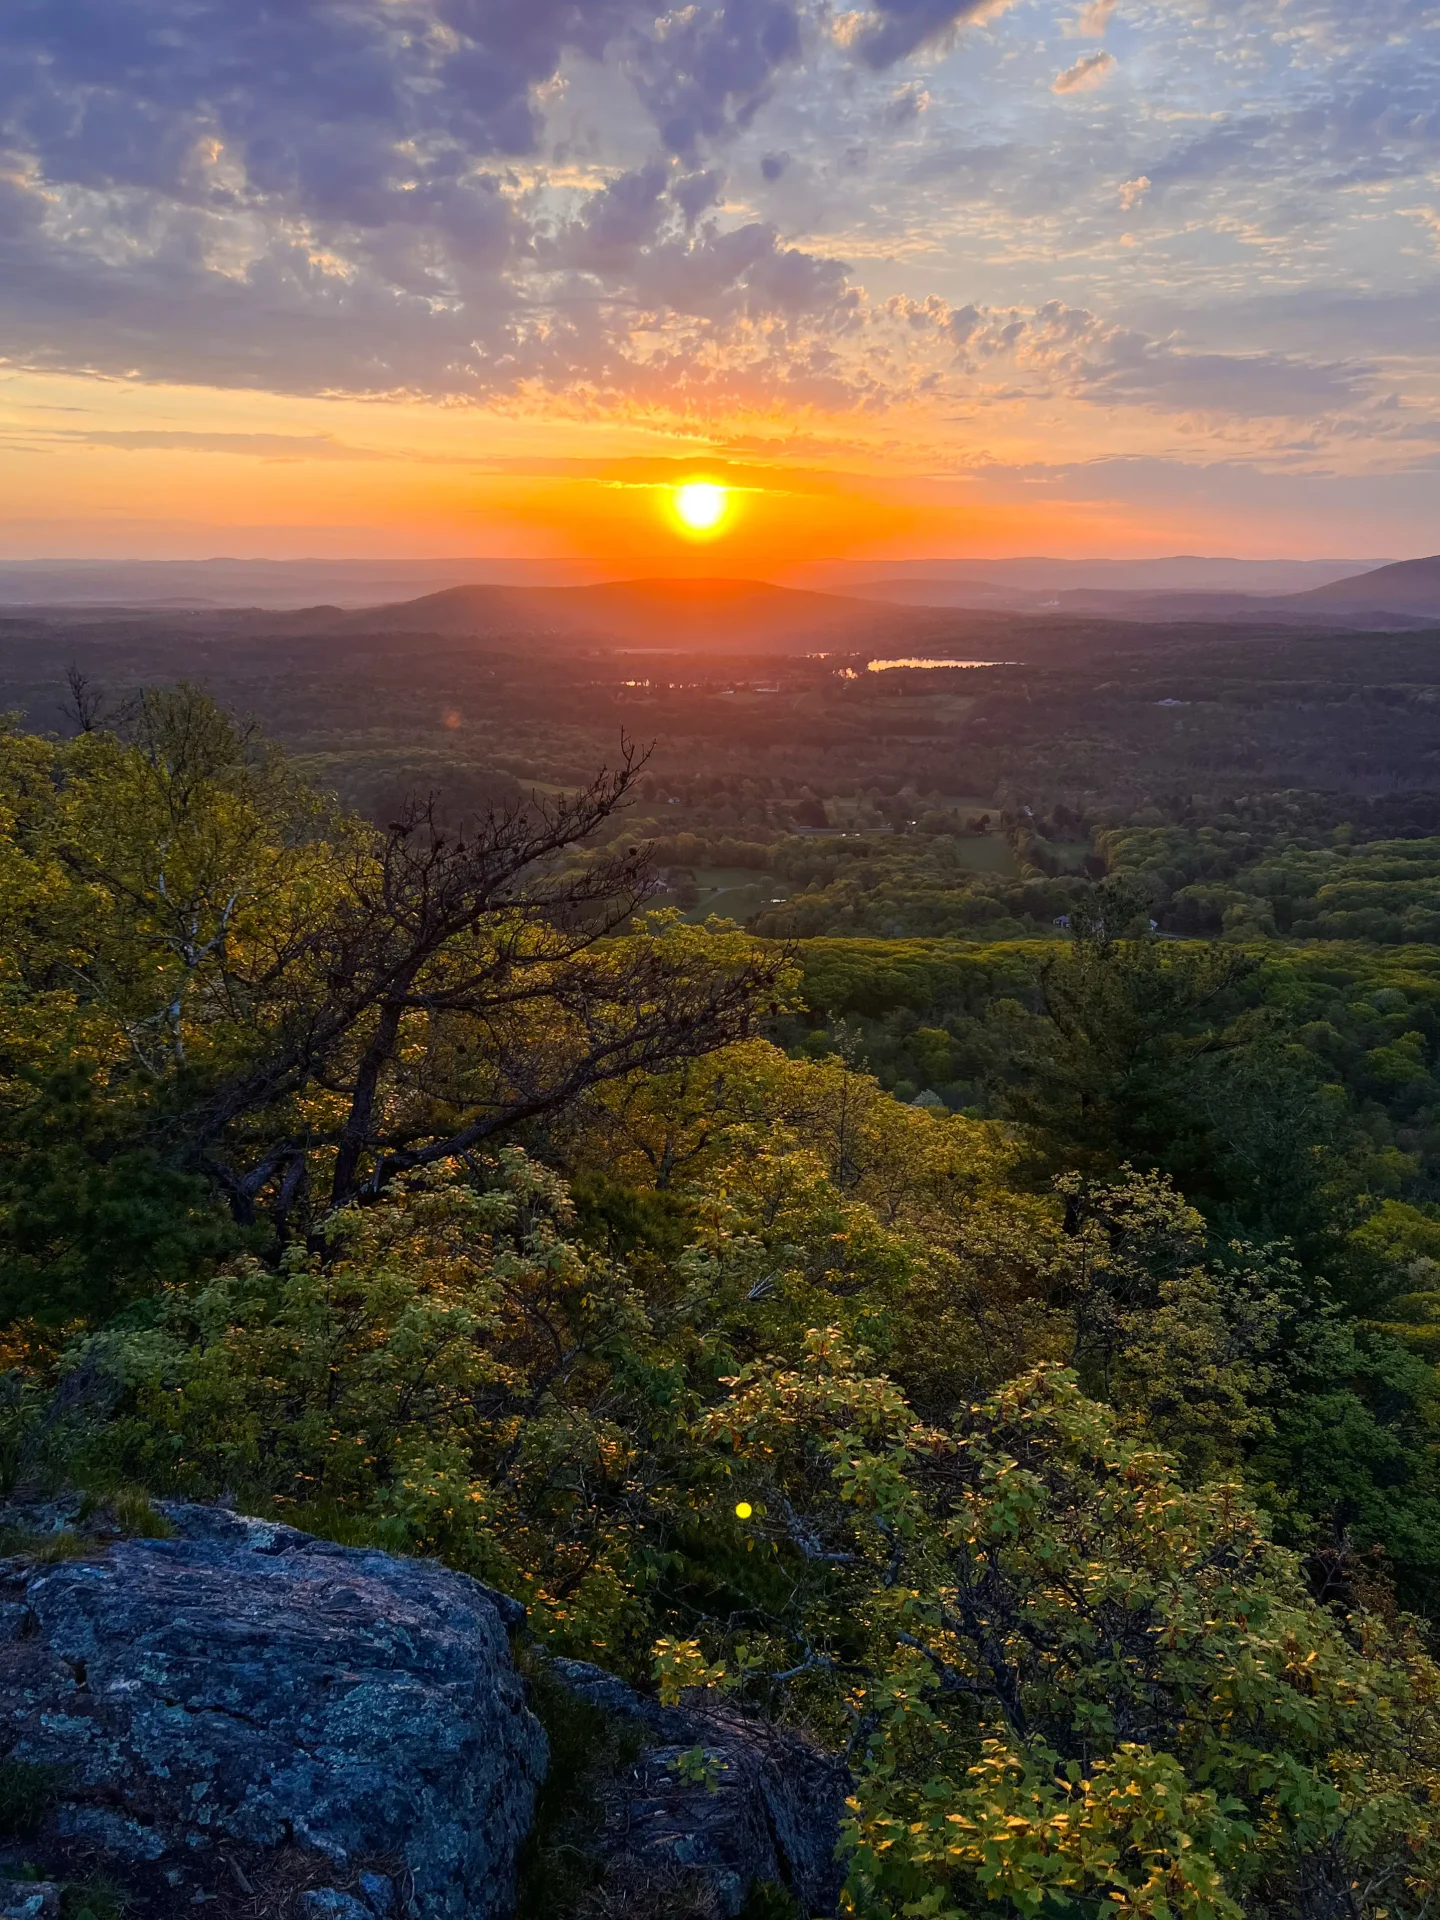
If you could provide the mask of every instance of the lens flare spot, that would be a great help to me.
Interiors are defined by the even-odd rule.
[[[683,527],[694,533],[711,533],[719,528],[727,513],[729,502],[729,489],[716,483],[696,481],[675,488],[673,499],[675,512]]]
[[[742,1501],[735,1505],[735,1515],[742,1520],[747,1520],[753,1516],[753,1508],[750,1502]]]

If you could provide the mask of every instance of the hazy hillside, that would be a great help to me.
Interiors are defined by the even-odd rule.
[[[298,608],[326,604],[351,610],[400,603],[459,587],[485,586],[532,589],[579,586],[622,579],[633,569],[613,560],[518,560],[479,555],[455,558],[331,558],[277,559],[223,556],[194,560],[90,559],[0,559],[0,607]],[[1087,589],[1117,594],[1186,593],[1296,595],[1388,564],[1380,559],[1255,560],[1178,556],[1151,560],[1114,560],[942,558],[884,562],[833,561],[765,569],[772,584],[816,592],[933,605],[1020,607],[1040,599]]]
[[[883,640],[920,644],[952,629],[954,621],[930,610],[883,611],[867,601],[778,587],[759,581],[654,579],[524,591],[499,587],[462,587],[351,616],[343,625],[351,631],[414,631],[457,636],[546,635],[645,648],[800,650],[815,643],[860,646]]]
[[[1267,596],[1297,594],[1389,564],[1387,558],[1246,559],[1221,556],[1187,555],[1130,559],[1038,556],[1020,557],[924,558],[880,563],[852,560],[811,563],[783,576],[791,584],[844,593],[874,590],[898,597],[919,587],[949,595],[963,588],[1020,596],[1053,596],[1087,589],[1117,594],[1240,593]]]
[[[858,583],[851,591],[858,597],[910,606],[1020,612],[1034,614],[1058,613],[1146,622],[1295,623],[1337,625],[1407,625],[1440,617],[1440,558],[1392,564],[1343,577],[1303,591],[1242,591],[1232,586],[1141,588],[1120,584],[1040,587],[990,578],[902,575]]]
[[[1440,618],[1440,555],[1387,565],[1377,570],[1354,576],[1291,598],[1295,604],[1309,610],[1325,608],[1399,612]]]
[[[1021,589],[970,576],[954,578],[927,575],[922,577],[888,576],[858,583],[848,590],[856,597],[912,606],[987,608],[1017,610],[1026,606],[1035,595]]]
[[[621,568],[591,561],[532,561],[483,558],[277,559],[220,557],[185,561],[71,559],[0,561],[0,606],[131,606],[297,608],[323,603],[354,608],[401,600],[459,585],[488,584],[516,586],[577,585],[617,575]]]

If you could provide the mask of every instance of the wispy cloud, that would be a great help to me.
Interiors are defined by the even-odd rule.
[[[1119,0],[1089,0],[1079,14],[1066,28],[1067,33],[1080,37],[1103,38],[1117,7]]]
[[[942,41],[963,25],[980,25],[995,20],[1015,4],[1017,0],[874,0],[870,12],[862,16],[853,31],[852,43],[865,62],[876,69],[886,68],[927,46]]]
[[[74,430],[63,437],[89,445],[133,452],[171,451],[251,457],[268,460],[382,461],[412,457],[406,454],[353,446],[324,434],[307,435],[259,432],[222,432],[159,429],[153,430]]]
[[[1041,374],[1060,390],[1090,404],[1141,406],[1171,413],[1244,414],[1251,418],[1306,418],[1352,405],[1370,393],[1375,369],[1367,363],[1318,362],[1296,354],[1204,352],[1174,337],[1164,339],[1108,320],[1087,309],[1052,300],[1035,309],[927,306],[922,315],[952,346],[962,369],[981,376],[999,364],[1021,374]]]

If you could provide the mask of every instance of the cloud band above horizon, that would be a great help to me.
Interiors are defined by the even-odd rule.
[[[172,387],[467,404],[707,438],[721,449],[823,433],[848,454],[920,472],[1094,457],[1248,461],[1269,472],[1434,473],[1440,453],[1440,6],[1420,0],[1075,0],[885,0],[848,12],[819,0],[705,0],[661,14],[636,0],[290,0],[20,0],[0,17],[0,361],[14,369]],[[161,450],[168,426],[107,424],[112,444]]]

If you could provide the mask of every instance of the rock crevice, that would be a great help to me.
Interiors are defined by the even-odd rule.
[[[607,1785],[600,1843],[616,1888],[640,1898],[687,1881],[716,1915],[736,1916],[753,1886],[771,1884],[787,1890],[806,1917],[834,1914],[845,1871],[836,1856],[839,1828],[853,1780],[844,1764],[798,1735],[711,1701],[667,1707],[601,1669],[578,1661],[551,1660],[550,1673],[575,1698],[638,1727],[644,1743],[640,1756]]]

